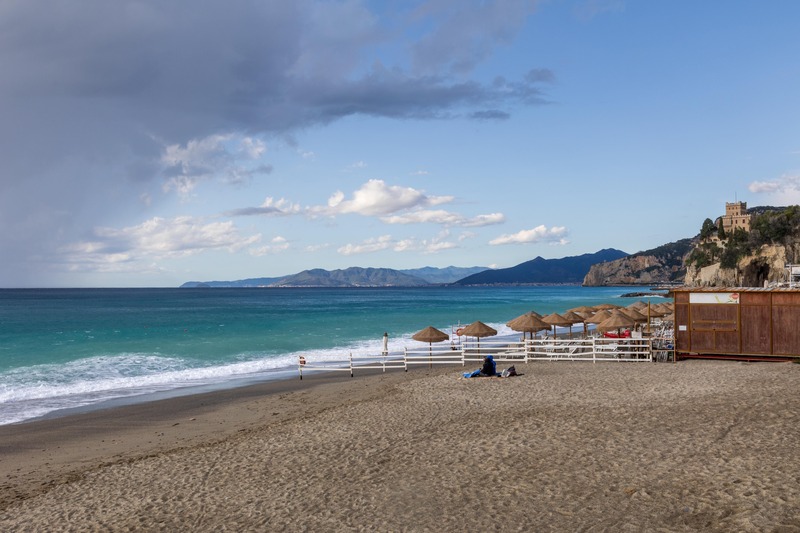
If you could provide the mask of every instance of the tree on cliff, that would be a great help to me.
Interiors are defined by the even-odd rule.
[[[714,223],[710,218],[706,218],[703,223],[701,228],[700,235],[701,240],[706,240],[710,238],[713,234],[717,232],[717,227]]]

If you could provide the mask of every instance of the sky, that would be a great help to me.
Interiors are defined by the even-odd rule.
[[[558,258],[614,248],[633,253],[697,234],[704,219],[723,215],[725,202],[740,200],[751,206],[800,204],[800,1],[493,0],[345,0],[227,1],[99,0],[1,0],[0,17],[0,287],[174,287],[184,282],[286,276],[309,268],[461,266],[509,267],[537,257]]]

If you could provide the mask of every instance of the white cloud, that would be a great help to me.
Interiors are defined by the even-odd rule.
[[[70,244],[59,250],[64,260],[72,265],[71,270],[109,271],[124,271],[118,266],[122,263],[131,263],[130,269],[135,270],[142,260],[149,258],[161,259],[193,255],[212,250],[225,250],[234,253],[261,240],[261,234],[242,236],[231,221],[206,223],[188,216],[183,216],[170,219],[155,217],[141,224],[120,229],[108,228],[95,228],[93,240]]]
[[[544,224],[528,230],[522,230],[516,233],[502,235],[490,241],[489,245],[518,244],[536,243],[545,242],[555,244],[567,244],[568,242],[565,238],[569,231],[565,227],[555,226],[548,229]]]
[[[402,214],[389,216],[385,217],[381,217],[381,221],[388,224],[407,224],[428,223],[441,224],[447,226],[477,227],[502,223],[505,219],[504,215],[500,213],[495,213],[487,215],[479,215],[475,217],[466,217],[462,215],[444,210],[419,210]]]
[[[246,137],[236,140],[232,134],[225,135],[213,135],[200,139],[189,140],[185,145],[175,144],[165,146],[160,161],[164,168],[165,181],[163,187],[164,192],[174,191],[184,198],[189,196],[200,182],[215,179],[227,184],[240,184],[257,175],[269,174],[273,170],[271,165],[263,164],[252,166],[241,164],[245,161],[259,161],[266,151],[266,145],[262,140]]]
[[[352,213],[367,216],[376,216],[389,215],[396,212],[419,207],[433,206],[453,201],[453,196],[427,196],[421,191],[413,188],[387,185],[383,180],[371,179],[360,188],[353,193],[352,199],[346,200],[343,192],[338,191],[329,198],[327,210],[318,208],[315,210],[327,214],[345,214]]]
[[[283,198],[276,200],[271,197],[267,197],[263,203],[258,207],[241,208],[225,212],[223,215],[232,217],[239,216],[256,216],[260,215],[271,216],[289,216],[301,213],[301,207],[297,204],[291,202]]]
[[[769,193],[793,191],[800,191],[800,175],[784,175],[777,179],[768,181],[753,181],[748,186],[748,191],[755,193]]]
[[[269,244],[259,247],[249,249],[249,253],[254,256],[261,256],[271,254],[276,254],[288,250],[290,246],[289,242],[283,236],[276,236],[271,240]]]
[[[767,181],[753,181],[748,185],[748,189],[751,193],[768,195],[770,198],[770,202],[781,204],[795,204],[800,202],[800,175],[784,175],[779,178]]]
[[[431,254],[450,249],[457,248],[457,244],[447,240],[449,233],[445,231],[439,235],[430,239],[423,239],[411,238],[399,240],[395,240],[389,235],[368,239],[359,244],[348,244],[339,248],[337,252],[343,255],[354,255],[382,251],[390,249],[395,252],[421,252],[427,254]]]
[[[240,152],[242,153],[251,159],[260,159],[266,151],[266,145],[262,140],[249,137],[245,137],[240,142]]]
[[[390,235],[386,235],[376,238],[368,239],[359,244],[348,244],[339,248],[336,252],[348,256],[385,250],[392,246],[394,241]]]
[[[305,249],[306,252],[312,253],[332,247],[330,243],[322,243],[320,244],[315,244],[306,246]]]

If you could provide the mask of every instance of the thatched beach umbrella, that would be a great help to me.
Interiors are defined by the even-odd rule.
[[[577,323],[583,324],[584,334],[585,336],[586,332],[586,321],[585,323],[586,318],[582,316],[578,313],[572,311],[568,311],[562,315],[564,318],[571,321],[571,325],[574,324],[579,324]],[[571,337],[571,326],[569,335],[571,339]]]
[[[674,311],[674,304],[671,302],[663,302],[656,305],[658,306],[659,310],[664,311],[668,313]]]
[[[483,337],[493,336],[497,334],[497,331],[489,326],[479,321],[475,321],[462,329],[460,335],[475,337],[478,339],[478,348],[479,346],[479,339]]]
[[[659,305],[661,304],[657,304],[655,305],[651,305],[649,311],[649,315],[652,317],[659,317],[663,316],[669,312],[669,311],[664,309]]]
[[[638,311],[639,311],[643,308],[646,308],[648,304],[645,302],[640,300],[635,302],[634,302],[625,307],[625,309],[634,309]]]
[[[553,329],[554,337],[556,337],[556,326],[560,326],[564,327],[569,326],[571,327],[572,322],[561,315],[557,313],[552,313],[542,318],[543,321],[551,325]],[[571,329],[570,327],[570,336],[571,334]]]
[[[530,332],[532,335],[539,331],[550,329],[550,325],[541,320],[540,315],[533,311],[531,311],[513,319],[506,324],[513,330],[525,333]]]
[[[591,314],[595,312],[595,308],[588,306],[583,305],[585,306],[581,306],[570,309],[566,312],[580,313],[579,314],[583,315],[588,314],[586,313]]]
[[[612,312],[611,316],[597,325],[597,329],[601,331],[607,331],[616,329],[619,335],[621,328],[629,328],[635,325],[634,320],[620,311],[615,312]]]
[[[417,341],[429,343],[429,366],[432,367],[432,343],[437,342],[441,342],[449,339],[449,335],[431,326],[429,326],[411,336],[412,339]]]
[[[625,308],[619,311],[633,319],[635,323],[644,323],[648,322],[648,317],[644,315],[635,309],[629,309]]]
[[[594,314],[590,317],[586,319],[586,324],[598,324],[602,322],[611,316],[611,313],[607,310],[601,310]]]

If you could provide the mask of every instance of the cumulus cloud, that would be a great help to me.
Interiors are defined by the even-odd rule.
[[[347,256],[380,251],[388,249],[393,245],[394,241],[390,235],[385,235],[380,237],[368,239],[358,244],[348,244],[338,248],[337,253]]]
[[[254,176],[272,173],[272,166],[265,164],[248,167],[241,164],[242,159],[257,160],[262,157],[267,147],[262,141],[250,137],[234,140],[232,135],[214,135],[201,139],[192,139],[184,145],[176,144],[165,146],[160,160],[164,167],[165,182],[163,188],[165,192],[175,191],[182,196],[188,196],[200,181],[218,179],[231,184],[241,184]]]
[[[753,181],[748,186],[748,190],[753,193],[772,193],[781,192],[800,191],[800,175],[785,175],[778,179],[767,181]]]
[[[345,200],[345,194],[338,190],[329,199],[327,208],[317,210],[329,215],[353,213],[368,216],[388,215],[392,213],[417,207],[432,206],[453,201],[453,196],[428,196],[422,191],[409,187],[393,186],[387,185],[383,180],[371,179],[353,194],[352,200]]]
[[[459,247],[456,243],[447,240],[449,233],[444,231],[442,234],[430,239],[422,239],[412,238],[396,240],[389,235],[385,235],[380,237],[367,239],[360,243],[356,244],[348,244],[339,248],[338,253],[347,256],[382,251],[390,249],[395,252],[420,252],[426,254],[431,254]]]
[[[300,205],[282,198],[278,200],[268,196],[263,203],[257,207],[248,207],[231,210],[222,214],[225,216],[231,217],[246,216],[288,216],[298,214],[302,211]]]
[[[356,214],[364,216],[377,216],[383,223],[405,225],[426,223],[447,226],[478,227],[505,223],[505,216],[501,213],[482,214],[474,216],[467,216],[441,209],[424,209],[428,207],[448,203],[454,200],[454,196],[431,196],[420,190],[408,187],[387,184],[382,180],[374,179],[368,181],[352,193],[352,197],[348,200],[344,192],[338,190],[330,196],[325,206],[313,206],[302,208],[297,204],[284,199],[276,200],[269,196],[261,206],[240,208],[224,212],[223,216],[251,216],[256,215],[283,216],[303,214],[311,217]]]
[[[800,175],[791,175],[787,174],[773,180],[763,181],[754,181],[749,184],[748,189],[751,193],[768,195],[770,202],[787,205],[800,203]]]
[[[477,227],[503,223],[506,217],[501,213],[495,213],[470,217],[444,210],[418,210],[406,213],[384,217],[381,217],[381,221],[388,224],[409,224],[430,223],[448,226]]]
[[[241,234],[231,221],[206,223],[192,217],[184,216],[170,219],[155,217],[137,225],[119,229],[104,227],[94,229],[92,239],[67,245],[59,249],[63,261],[69,264],[72,270],[84,270],[104,272],[112,272],[121,271],[123,264],[128,264],[131,270],[137,267],[133,264],[145,259],[161,259],[188,256],[211,250],[226,250],[230,252],[236,252],[259,241],[260,234],[246,236]]]
[[[0,263],[0,277],[12,282],[31,271],[29,264],[59,243],[76,239],[95,226],[112,224],[124,211],[137,212],[143,193],[154,211],[173,194],[190,199],[204,182],[240,185],[272,171],[265,139],[289,140],[296,132],[355,115],[402,119],[497,118],[520,107],[545,103],[541,79],[530,77],[487,84],[472,75],[476,66],[517,35],[535,5],[525,0],[456,1],[444,0],[392,10],[362,1],[297,0],[292,2],[260,2],[233,0],[222,3],[165,2],[157,0],[86,0],[68,5],[59,0],[43,0],[35,2],[5,2],[0,19],[0,110],[0,227],[0,248],[9,259]],[[299,156],[313,159],[313,152],[304,149]]]
[[[269,244],[258,247],[249,248],[248,252],[254,256],[260,256],[279,253],[288,250],[290,246],[289,242],[283,236],[276,236],[271,240]]]
[[[516,233],[502,235],[490,241],[489,244],[494,245],[539,243],[543,242],[562,245],[568,243],[565,236],[569,233],[566,228],[561,226],[555,226],[548,228],[543,224],[532,229],[526,230],[522,230]]]

